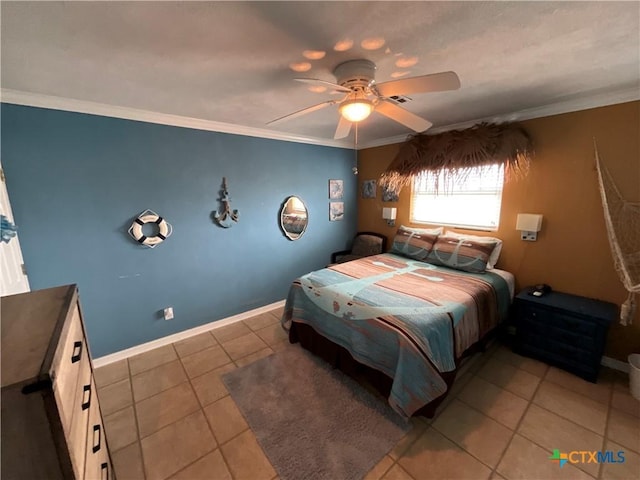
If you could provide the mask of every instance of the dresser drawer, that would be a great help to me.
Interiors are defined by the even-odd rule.
[[[104,433],[92,369],[90,354],[85,336],[77,288],[74,284],[1,297],[0,308],[2,312],[1,358],[2,374],[2,421],[1,436],[2,478],[59,480],[110,479],[114,476]]]
[[[70,431],[74,405],[78,394],[77,387],[81,364],[81,359],[88,356],[78,307],[76,303],[72,308],[72,313],[66,334],[62,331],[62,336],[53,361],[51,371],[51,376],[53,380],[53,387],[65,432]]]
[[[112,470],[109,458],[103,424],[101,418],[100,409],[97,401],[92,403],[89,412],[89,421],[87,426],[86,435],[87,442],[86,445],[85,479],[90,480],[106,480],[112,478]],[[95,390],[95,384],[92,378],[91,386]]]
[[[67,441],[73,465],[77,478],[84,478],[84,473],[87,441],[86,434],[88,426],[89,416],[90,409],[93,403],[97,401],[92,383],[91,365],[88,356],[84,355],[80,361],[80,371],[76,391],[76,397],[72,414],[71,427],[67,433]]]

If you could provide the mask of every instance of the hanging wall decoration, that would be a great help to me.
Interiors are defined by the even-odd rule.
[[[335,179],[329,179],[329,199],[342,199],[344,192],[344,184],[343,180]]]
[[[380,177],[380,185],[398,194],[405,186],[409,185],[414,177],[421,174],[432,178],[437,190],[441,173],[447,178],[462,179],[474,168],[486,165],[505,164],[505,174],[517,175],[526,173],[534,151],[532,141],[526,130],[519,123],[492,124],[482,123],[463,130],[453,130],[435,134],[422,133],[413,135],[403,144],[394,159]]]
[[[344,202],[330,202],[329,215],[329,221],[339,221],[343,220],[344,216]]]
[[[376,198],[377,187],[376,184],[376,180],[364,180],[362,183],[362,198]]]
[[[140,214],[134,221],[127,232],[140,244],[149,248],[153,248],[170,236],[172,232],[172,226],[162,217],[151,210],[147,209]],[[143,226],[150,225],[154,230],[150,232],[143,232]]]
[[[222,210],[221,214],[216,211],[213,212],[212,216],[215,222],[220,226],[224,228],[228,228],[232,226],[234,222],[239,222],[239,214],[238,210],[231,210],[230,201],[226,183],[226,177],[223,177],[222,187],[220,201],[222,205]]]
[[[0,215],[0,241],[5,243],[9,243],[12,238],[16,236],[17,228],[5,215]]]
[[[400,199],[399,198],[398,194],[394,191],[388,188],[387,186],[383,185],[382,188],[382,201],[385,202],[396,202]]]

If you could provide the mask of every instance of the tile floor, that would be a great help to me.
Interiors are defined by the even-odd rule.
[[[496,344],[485,353],[476,355],[462,368],[451,393],[433,420],[413,419],[414,429],[367,474],[366,480],[474,479],[640,479],[640,403],[630,396],[626,375],[603,368],[598,384],[591,384],[563,371],[515,354],[505,347]],[[281,309],[224,327],[97,369],[95,373],[108,441],[118,479],[251,480],[276,480],[277,475],[220,379],[221,375],[284,348],[301,348],[289,343],[279,324]],[[579,463],[566,465],[561,469],[548,458],[554,448],[564,452],[576,450],[624,450],[625,462],[614,464]]]

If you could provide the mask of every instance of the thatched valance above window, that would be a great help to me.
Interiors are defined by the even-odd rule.
[[[464,130],[453,130],[434,135],[424,134],[413,135],[401,147],[395,158],[380,178],[380,184],[392,192],[399,193],[402,188],[411,183],[413,177],[421,173],[433,174],[437,186],[437,176],[444,170],[447,178],[464,178],[473,167],[504,163],[507,174],[526,171],[533,151],[532,142],[527,132],[518,124],[502,124],[498,125],[483,123]]]

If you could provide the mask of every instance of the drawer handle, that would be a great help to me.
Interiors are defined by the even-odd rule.
[[[101,426],[98,424],[93,426],[93,445],[92,449],[93,453],[97,453],[101,448]],[[96,441],[96,431],[97,433],[97,444]]]
[[[109,477],[109,473],[108,464],[109,463],[105,462],[101,464],[101,478],[107,480]]]
[[[92,394],[91,390],[91,386],[90,384],[83,386],[83,399],[84,401],[86,395],[87,400],[83,402],[81,406],[82,410],[85,410],[89,408],[91,403],[91,394]],[[88,391],[88,396],[87,394]]]
[[[82,348],[82,342],[80,341],[76,341],[75,343],[74,341],[74,346],[71,359],[71,362],[74,363],[78,362],[81,358]]]

